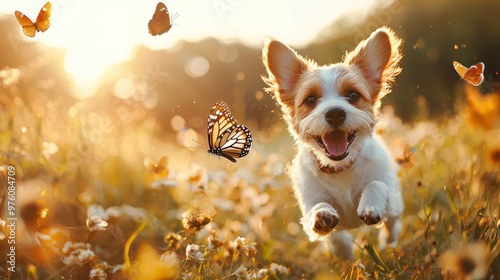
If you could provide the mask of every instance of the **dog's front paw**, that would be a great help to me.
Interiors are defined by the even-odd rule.
[[[365,207],[361,208],[363,209],[358,209],[358,215],[361,220],[366,224],[369,225],[378,224],[381,220],[383,216],[380,212],[375,210],[376,209],[372,206],[369,206]]]
[[[367,186],[366,186],[361,195],[357,210],[358,217],[366,224],[369,225],[377,224],[386,218],[387,211],[387,207],[388,199],[391,194],[389,189],[387,185],[380,181],[373,181]]]
[[[325,235],[330,233],[337,225],[339,220],[338,221],[338,216],[334,213],[330,211],[326,210],[321,210],[317,212],[316,211],[313,230],[317,233],[321,235]]]
[[[336,210],[329,204],[324,202],[320,202],[307,212],[308,214],[302,217],[301,222],[303,226],[305,232],[309,238],[310,241],[319,241],[325,239],[334,229],[337,225],[339,221],[339,216]]]

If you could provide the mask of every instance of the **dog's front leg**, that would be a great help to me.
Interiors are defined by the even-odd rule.
[[[311,241],[316,241],[324,239],[337,225],[339,220],[338,219],[339,216],[336,210],[329,204],[325,202],[320,202],[313,207],[305,213],[301,220],[301,222],[306,233]]]
[[[331,231],[332,232],[339,222],[339,214],[334,207],[335,203],[334,199],[325,186],[320,181],[318,172],[320,171],[310,167],[309,165],[314,164],[311,159],[307,151],[303,149],[299,149],[298,153],[294,161],[290,174],[293,183],[295,194],[300,206],[303,216],[301,219],[301,224],[310,241],[317,241],[325,239]]]
[[[388,200],[390,193],[388,186],[382,181],[373,181],[367,186],[362,191],[357,209],[357,213],[360,219],[364,221],[365,224],[370,225],[377,224],[386,216],[386,212]]]
[[[295,193],[301,208],[303,216],[300,220],[305,232],[311,241],[316,241],[324,239],[337,225],[339,220],[339,214],[332,206],[331,202],[332,198],[321,186],[317,185],[315,180],[307,180],[308,175],[302,173],[302,176],[298,176],[294,178]]]

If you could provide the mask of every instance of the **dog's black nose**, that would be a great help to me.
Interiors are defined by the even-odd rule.
[[[344,122],[346,118],[346,114],[344,110],[341,108],[331,108],[333,109],[329,109],[325,114],[325,120],[331,125],[335,126],[339,126]]]

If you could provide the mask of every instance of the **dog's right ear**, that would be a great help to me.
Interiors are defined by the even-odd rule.
[[[269,87],[265,90],[269,92],[274,92],[277,99],[282,105],[286,105],[292,107],[294,97],[292,93],[302,73],[307,70],[309,64],[308,61],[296,53],[293,49],[269,36],[263,48],[263,62],[269,77],[263,77],[263,79]]]

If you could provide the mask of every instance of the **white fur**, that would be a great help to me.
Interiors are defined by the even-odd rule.
[[[352,238],[347,230],[366,224],[384,224],[379,236],[379,247],[384,247],[388,244],[396,244],[401,225],[398,218],[402,213],[404,206],[396,166],[382,140],[373,133],[381,97],[390,91],[390,84],[401,70],[398,65],[401,58],[399,47],[401,42],[389,28],[382,28],[372,33],[367,40],[362,41],[354,51],[347,54],[345,62],[320,67],[314,62],[303,58],[286,45],[272,39],[265,45],[263,53],[264,63],[269,74],[266,80],[282,108],[291,133],[294,137],[298,151],[289,172],[297,199],[303,215],[301,222],[305,232],[311,241],[325,240],[330,235],[329,244],[333,246],[333,253],[346,259],[352,257],[353,251]],[[329,133],[333,128],[349,132],[356,131],[356,136],[348,149],[349,154],[341,160],[331,160],[316,140],[318,135]],[[351,90],[360,93],[365,103],[371,106],[353,104],[345,97],[346,93],[337,92],[346,76],[353,85]],[[345,112],[345,119],[339,127],[334,128],[325,119],[325,112],[332,108],[342,108]],[[316,104],[301,119],[294,116],[304,106],[300,98],[310,95],[319,96]],[[344,169],[339,173],[329,174],[320,170],[320,165]]]
[[[400,227],[397,217],[402,213],[404,206],[399,182],[396,172],[396,167],[390,159],[383,143],[377,136],[366,139],[361,153],[351,168],[338,174],[328,174],[321,172],[305,147],[300,146],[289,173],[292,180],[296,196],[303,214],[301,221],[305,232],[311,241],[324,240],[328,235],[321,235],[314,230],[315,216],[319,211],[326,211],[337,217],[339,221],[334,230],[341,231],[358,227],[365,223],[358,217],[363,214],[374,213],[386,220],[379,239],[381,248],[385,247],[386,243],[396,243]],[[350,258],[352,254],[352,244],[343,244],[334,250],[336,254],[344,258]],[[335,245],[342,241],[351,242],[353,238],[346,238],[347,232],[342,232],[340,241],[336,232],[333,237]],[[348,251],[341,251],[342,247]]]

